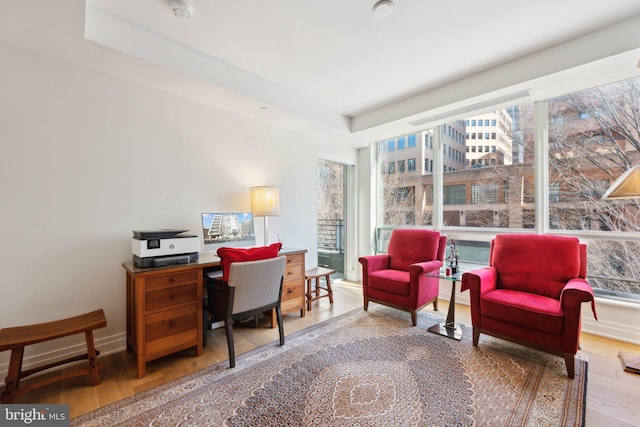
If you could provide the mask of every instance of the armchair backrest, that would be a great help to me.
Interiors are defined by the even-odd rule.
[[[441,236],[439,232],[423,229],[395,229],[392,232],[387,252],[390,258],[389,263],[389,268],[395,270],[408,271],[410,266],[415,263],[436,260],[443,260],[446,243],[446,236]]]
[[[569,279],[586,276],[586,246],[573,237],[527,234],[496,235],[491,243],[490,264],[497,272],[497,288],[510,289],[542,295],[558,299],[563,288]]]
[[[232,314],[240,313],[266,306],[277,302],[280,295],[283,276],[285,271],[286,257],[280,255],[279,257],[255,261],[235,262],[230,264],[229,280],[228,285],[235,288],[233,303]]]

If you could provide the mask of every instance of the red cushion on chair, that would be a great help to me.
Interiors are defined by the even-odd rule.
[[[410,275],[407,271],[391,270],[378,270],[380,271],[373,272],[369,274],[368,286],[372,289],[377,289],[389,293],[407,297],[410,293]]]
[[[491,317],[506,323],[510,323],[556,335],[562,334],[563,315],[559,301],[553,298],[540,295],[504,289],[499,289],[482,294],[480,301],[483,316]]]
[[[536,294],[558,299],[563,288],[568,280],[579,276],[581,269],[580,244],[578,238],[559,236],[515,235],[498,235],[494,240],[491,258],[491,264],[499,272],[498,279],[498,287]]]
[[[228,282],[229,277],[230,263],[237,262],[254,261],[272,258],[276,257],[282,247],[282,243],[275,243],[268,246],[255,247],[246,249],[240,248],[222,247],[217,250],[217,254],[221,259],[221,263],[223,274],[223,281]]]
[[[440,233],[434,231],[423,229],[395,229],[393,232],[393,237],[390,241],[388,249],[388,253],[390,257],[389,269],[405,271],[408,271],[410,266],[415,263],[429,261],[437,259],[439,245]]]

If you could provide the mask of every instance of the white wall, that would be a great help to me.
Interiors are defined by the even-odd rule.
[[[96,331],[97,345],[103,354],[125,348],[125,273],[120,263],[131,259],[130,238],[133,229],[186,228],[200,234],[199,213],[220,210],[250,210],[249,187],[256,185],[280,186],[281,216],[270,218],[269,227],[272,242],[280,232],[286,246],[308,249],[307,262],[310,267],[316,264],[316,181],[318,152],[328,153],[356,161],[355,151],[293,131],[149,88],[0,44],[0,204],[0,328],[49,321],[103,308],[108,322],[107,328]],[[27,347],[25,366],[81,350],[82,336]],[[0,353],[0,376],[4,379],[9,353]]]

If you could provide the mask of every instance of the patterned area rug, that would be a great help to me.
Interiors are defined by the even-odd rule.
[[[236,367],[230,370],[226,361],[71,420],[71,426],[176,426],[526,426],[582,426],[584,418],[587,362],[577,358],[575,380],[566,377],[563,359],[482,335],[478,348],[471,345],[471,327],[465,327],[462,341],[458,341],[428,332],[427,328],[441,320],[425,314],[419,314],[418,327],[412,327],[407,313],[374,304],[367,313],[360,309],[288,336],[285,346],[279,347],[276,342],[238,356]]]

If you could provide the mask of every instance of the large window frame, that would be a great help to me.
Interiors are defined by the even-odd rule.
[[[549,223],[550,208],[549,199],[556,197],[557,189],[549,181],[549,170],[548,157],[549,153],[548,132],[549,125],[547,99],[533,101],[534,111],[533,120],[535,138],[534,147],[534,183],[535,191],[533,228],[511,229],[495,228],[464,227],[447,225],[444,216],[444,210],[446,202],[444,192],[444,168],[445,148],[441,138],[441,131],[448,121],[461,119],[465,117],[455,116],[442,120],[438,123],[426,124],[422,130],[433,129],[433,177],[432,224],[423,227],[437,230],[450,237],[454,237],[458,241],[465,241],[483,244],[487,246],[495,235],[501,233],[528,233],[535,234],[564,235],[577,237],[588,245],[590,241],[605,240],[616,242],[630,241],[640,243],[640,233],[594,230],[560,230],[552,228]],[[497,104],[489,108],[464,113],[466,117],[503,107]],[[389,230],[395,227],[383,225],[378,218],[377,230],[376,235],[380,234],[378,230]],[[596,294],[602,297],[617,297],[604,293],[599,293],[596,288]],[[482,260],[475,259],[470,261],[482,263]],[[377,212],[383,211],[378,207]]]

